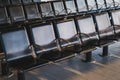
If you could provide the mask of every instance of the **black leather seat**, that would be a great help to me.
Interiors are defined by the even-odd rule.
[[[33,42],[35,49],[36,52],[39,57],[39,58],[43,57],[49,60],[52,60],[58,58],[60,56],[59,53],[59,45],[58,41],[55,36],[54,29],[52,23],[43,23],[45,24],[41,24],[33,25],[31,26],[31,30]]]
[[[103,14],[96,15],[95,18],[96,18],[97,30],[98,31],[100,40],[99,43],[101,45],[112,43],[113,43],[114,39],[115,41],[115,36],[113,26],[111,24],[110,19],[108,13],[101,13]]]
[[[10,17],[11,17],[12,22],[20,22],[23,21],[21,22],[25,21],[25,16],[22,5],[14,5],[12,6],[13,5],[9,6]]]
[[[85,17],[80,18],[82,17],[79,17],[77,18],[78,30],[82,40],[82,44],[83,52],[85,50],[89,50],[90,48],[91,51],[96,48],[96,46],[98,42],[98,33],[97,35],[96,29],[92,16],[89,16],[89,15]]]
[[[6,7],[0,7],[0,25],[5,24],[11,23],[10,22],[10,18],[8,18],[8,13],[7,15]]]
[[[35,22],[36,20],[40,20],[41,19],[41,15],[40,14],[36,3],[31,3],[33,4],[28,4],[24,5],[27,16],[27,19],[30,21]]]
[[[112,16],[113,24],[116,36],[116,37],[119,41],[120,37],[120,19],[119,21],[120,17],[120,11],[119,10],[111,12]]]
[[[24,69],[35,65],[35,60],[37,56],[36,55],[34,52],[34,50],[30,45],[26,32],[26,30],[22,28],[18,29],[17,27],[17,29],[13,29],[3,30],[1,34],[2,45],[4,54],[5,54],[5,61],[3,58],[2,63],[2,73],[3,75],[7,75],[9,71],[9,67],[10,69],[11,67],[15,69],[17,68],[18,70],[20,69]]]

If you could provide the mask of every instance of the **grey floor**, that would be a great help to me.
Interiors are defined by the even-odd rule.
[[[109,55],[114,54],[118,56],[114,57],[110,56],[102,58],[101,57],[97,55],[101,53],[102,53],[102,49],[100,48],[96,49],[98,50],[93,51],[93,58],[94,58],[92,62],[86,63],[81,62],[81,54],[79,57],[78,55],[75,57],[68,60],[65,60],[58,63],[52,64],[50,64],[46,66],[30,71],[26,73],[25,72],[26,78],[26,80],[120,80],[120,43],[116,43],[114,44],[109,46]],[[16,80],[16,75],[12,76],[14,77],[9,78],[1,76],[0,79],[1,80]]]

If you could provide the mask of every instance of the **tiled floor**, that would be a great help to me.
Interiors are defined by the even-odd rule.
[[[119,59],[120,53],[120,43],[116,43],[112,45],[110,45],[109,50],[110,55],[113,54],[117,55],[118,58],[112,57],[110,56],[102,58],[99,56],[97,55],[100,54],[102,51],[102,49],[100,48],[94,51],[93,52],[93,57],[97,62],[94,61],[89,63],[85,63],[81,62],[80,57],[82,57],[77,55],[77,56],[68,60],[65,60],[58,63],[52,64],[36,69],[32,71],[27,72],[26,75],[26,80],[120,80],[120,57]],[[8,79],[6,77],[2,77],[1,75],[0,80],[16,80],[16,75],[14,75],[14,76]]]

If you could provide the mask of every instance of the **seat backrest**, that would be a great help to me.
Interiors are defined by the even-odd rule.
[[[12,4],[17,4],[21,3],[21,0],[11,0]]]
[[[14,60],[26,57],[27,56],[31,54],[29,53],[28,52],[29,46],[30,44],[28,38],[28,37],[25,30],[24,29],[20,29],[20,30],[9,31],[7,32],[3,32],[1,36],[2,38],[3,47],[6,57],[7,61],[10,61]]]
[[[40,2],[42,0],[33,0],[33,2]]]
[[[77,34],[76,27],[74,21],[75,20],[69,20],[71,21],[58,22],[57,24],[57,28],[60,39],[61,38],[65,40],[68,40],[72,38]]]
[[[96,0],[98,7],[98,9],[102,9],[106,8],[104,0]]]
[[[32,28],[32,31],[34,43],[40,46],[43,46],[49,44],[54,40],[55,40],[55,36],[53,26],[52,24],[45,24],[41,25],[36,25],[36,26]]]
[[[9,21],[7,13],[6,8],[2,7],[1,9],[0,7],[0,24],[10,23],[9,22]]]
[[[0,0],[0,5],[9,5],[10,4],[9,0]]]
[[[23,0],[23,3],[31,3],[33,1],[31,0]]]
[[[118,4],[116,5],[120,4],[120,0],[114,0],[115,4]]]
[[[76,0],[79,12],[87,11],[87,6],[85,2],[85,0]]]
[[[115,25],[120,25],[120,11],[119,10],[117,11],[112,12],[112,16],[114,24]]]
[[[103,30],[106,29],[111,26],[109,15],[106,13],[105,14],[101,14],[96,16],[96,19],[98,27],[99,30]]]
[[[38,8],[36,4],[31,4],[33,5],[26,5],[25,8],[27,15],[28,20],[29,19],[33,19],[40,18],[40,14]]]
[[[93,18],[92,17],[88,17],[86,18],[78,19],[79,28],[81,33],[84,33],[88,35],[91,33],[92,33],[96,32],[95,25],[93,21]]]
[[[97,27],[98,27],[99,34],[101,37],[104,36],[114,35],[114,31],[113,26],[111,26],[110,18],[109,17],[108,13],[104,13],[104,14],[97,15],[96,18]]]
[[[119,28],[120,24],[120,10],[116,10],[118,11],[113,11],[112,14],[113,25],[116,33],[119,33],[120,31],[120,26]]]
[[[95,0],[87,0],[87,2],[89,10],[96,10],[97,9]]]
[[[45,16],[54,16],[52,8],[51,3],[47,2],[45,3],[41,3],[40,5],[42,13],[43,18]]]
[[[0,53],[3,52],[2,44],[1,43],[1,38],[0,40]]]
[[[74,0],[66,0],[65,2],[66,4],[68,14],[69,13],[76,13],[76,9]]]
[[[9,9],[11,18],[13,19],[11,20],[15,22],[20,21],[24,21],[25,19],[24,11],[23,10],[22,6],[10,6]]]
[[[106,0],[107,7],[109,8],[110,7],[114,7],[114,5],[113,0]]]
[[[57,16],[59,11],[59,15],[67,14],[66,13],[65,8],[63,2],[61,1],[57,1],[53,3],[55,11],[55,13]]]

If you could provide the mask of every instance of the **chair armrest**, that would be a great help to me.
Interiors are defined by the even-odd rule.
[[[120,6],[120,3],[116,2],[115,1],[115,5],[116,7]]]
[[[55,42],[57,46],[57,48],[60,52],[61,50],[61,46],[60,48],[59,40],[57,39],[55,39],[49,43],[49,45]]]
[[[89,5],[88,5],[89,11],[92,11],[94,7],[95,9],[96,5],[93,6]]]
[[[69,8],[67,8],[67,11],[69,11],[68,14],[72,13],[72,10]]]
[[[29,48],[30,49],[32,50],[32,54],[33,58],[35,58],[36,60],[37,56],[33,45],[30,45]]]

